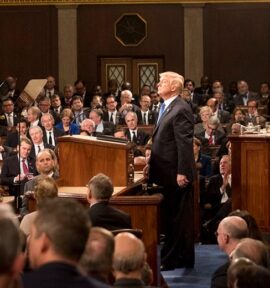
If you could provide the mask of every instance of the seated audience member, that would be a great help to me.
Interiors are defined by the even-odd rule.
[[[84,107],[90,107],[91,99],[92,101],[91,96],[92,96],[90,92],[87,91],[87,89],[86,84],[84,80],[79,79],[77,80],[76,80],[74,84],[75,90],[75,94],[80,96],[83,102],[82,102]]]
[[[38,210],[48,199],[54,198],[58,196],[58,188],[56,183],[54,179],[49,177],[43,176],[37,176],[37,177],[35,181],[35,186],[33,187],[34,191],[34,197],[36,201],[37,207]],[[25,215],[20,224],[20,228],[25,234],[27,237],[30,233],[30,229],[33,222],[37,214],[37,211],[35,211]]]
[[[248,100],[247,103],[248,110],[245,119],[246,124],[247,126],[250,122],[251,123],[254,125],[259,125],[262,127],[264,127],[265,123],[265,118],[259,115],[258,108],[258,102],[255,100]]]
[[[60,120],[60,114],[64,108],[63,107],[61,104],[61,99],[59,95],[58,94],[54,94],[53,96],[52,94],[51,101],[51,108],[56,114],[59,118]]]
[[[232,127],[234,124],[245,125],[246,125],[245,120],[245,112],[242,108],[236,107],[233,112],[232,115],[231,120],[227,127],[227,133],[228,135],[232,133]]]
[[[243,80],[241,80],[237,82],[237,88],[238,92],[235,96],[234,98],[234,102],[235,106],[245,106],[247,105],[247,101],[252,99],[257,101],[259,97],[258,98],[258,94],[253,92],[249,91],[249,87],[247,82]]]
[[[115,245],[114,241],[114,237],[112,233],[108,230],[100,227],[92,227],[91,230],[86,247],[85,251],[80,260],[79,265],[83,273],[96,279],[102,282],[109,283],[112,276],[112,267],[114,248]]]
[[[211,82],[208,76],[204,75],[203,77],[202,75],[200,82],[201,86],[194,89],[194,93],[200,94],[201,96],[201,105],[205,105],[207,101],[211,96],[212,95]]]
[[[157,113],[150,110],[151,101],[150,96],[146,95],[142,95],[140,99],[140,110],[136,112],[138,120],[138,124],[149,125],[151,125],[155,124],[157,117]]]
[[[120,114],[119,124],[124,124],[125,122],[125,117],[128,112],[133,111],[131,112],[136,112],[140,110],[138,106],[134,104],[132,104],[132,100],[133,96],[131,91],[129,90],[124,90],[121,92],[120,101],[120,106],[118,110]]]
[[[43,142],[48,144],[54,147],[57,145],[57,138],[65,135],[65,133],[61,130],[55,127],[54,126],[54,120],[53,116],[49,113],[45,114],[41,117],[41,123],[44,129],[43,132]]]
[[[217,107],[219,107],[219,103],[217,99],[218,98],[209,98],[207,102],[207,106],[211,108],[212,110],[212,116],[213,116],[217,117],[222,124],[229,123],[231,117],[229,112],[225,110],[221,110]],[[216,92],[215,94],[220,94],[220,92]]]
[[[0,126],[2,126],[4,130],[4,135],[7,135],[7,132],[11,131],[13,127],[17,125],[18,120],[18,116],[14,113],[14,104],[11,98],[7,98],[3,100],[2,101],[2,109],[3,113],[0,114]]]
[[[270,274],[269,270],[254,263],[246,258],[243,257],[233,260],[227,272],[228,276],[228,282],[226,287],[231,288],[268,288],[270,280]]]
[[[30,107],[27,111],[27,115],[28,127],[39,126],[41,126],[40,121],[40,117],[41,113],[39,108],[34,106],[32,107]]]
[[[8,97],[12,99],[13,103],[15,103],[18,98],[19,97],[21,92],[17,89],[17,79],[16,77],[8,76],[6,79],[6,81],[8,85],[9,90],[8,93]]]
[[[231,114],[235,107],[234,104],[233,100],[230,96],[229,94],[225,94],[224,92],[223,85],[220,80],[217,80],[212,83],[213,98],[215,98],[218,102],[218,109],[227,111]]]
[[[264,241],[263,238],[262,233],[257,223],[255,218],[247,211],[245,210],[240,210],[238,209],[233,211],[228,215],[231,216],[238,216],[245,220],[247,224],[248,228],[248,237],[257,240]]]
[[[53,118],[55,123],[59,123],[60,121],[59,115],[54,112],[54,110],[51,110],[51,99],[48,97],[44,96],[40,98],[39,99],[38,104],[38,108],[39,108],[41,113],[40,118],[44,115],[50,114]]]
[[[128,112],[125,117],[126,124],[128,128],[127,130],[126,128],[125,134],[127,139],[132,142],[139,146],[143,146],[146,145],[149,139],[149,135],[142,130],[143,129],[138,129],[137,126],[138,123],[137,114],[133,112]]]
[[[57,158],[55,154],[52,150],[48,149],[44,149],[43,151],[39,152],[36,158],[36,168],[39,175],[35,177],[27,182],[26,183],[24,187],[24,194],[30,191],[34,191],[34,188],[38,181],[40,177],[49,177],[55,179],[55,180],[59,178],[59,176]],[[20,213],[22,215],[24,215],[28,213],[28,198],[24,195],[22,202],[22,207]]]
[[[95,109],[91,111],[89,115],[89,118],[94,121],[95,125],[95,132],[98,136],[98,134],[109,135],[113,135],[114,133],[115,127],[113,123],[111,122],[107,122],[103,121],[103,111],[100,109]]]
[[[70,84],[66,84],[63,89],[64,96],[65,97],[61,99],[61,106],[64,108],[71,108],[71,105],[72,97],[74,94],[74,86]]]
[[[120,116],[120,114],[117,110],[116,108],[117,106],[117,102],[114,97],[113,95],[109,95],[106,99],[105,101],[106,105],[106,110],[103,114],[103,120],[108,122],[112,122],[114,125],[118,125]]]
[[[25,119],[20,119],[17,124],[16,127],[16,131],[9,133],[8,132],[7,138],[5,144],[5,146],[7,146],[12,148],[16,148],[19,143],[20,137],[25,137],[27,132],[27,123]]]
[[[199,113],[200,119],[198,119],[198,121],[201,120],[202,122],[194,125],[194,133],[195,135],[202,132],[203,131],[205,131],[209,119],[212,114],[212,110],[211,108],[207,106],[204,106],[200,108],[200,112]]]
[[[66,108],[61,112],[60,116],[61,122],[56,125],[55,127],[61,130],[67,135],[77,135],[80,133],[80,129],[78,125],[74,123],[72,123],[73,118],[74,120],[74,115],[71,109],[67,108]]]
[[[205,195],[202,197],[201,202],[206,212],[207,210],[211,210],[212,218],[204,224],[204,228],[205,227],[214,232],[219,221],[225,217],[230,213],[232,208],[231,203],[231,195],[232,191],[231,184],[231,160],[228,155],[224,155],[221,159],[219,167],[220,173],[209,178],[209,183],[207,187]],[[202,221],[204,218],[202,215]]]
[[[73,123],[76,123],[79,127],[83,120],[87,118],[87,114],[85,110],[84,111],[83,101],[82,97],[78,95],[74,95],[72,99],[71,104],[72,111],[74,115]]]
[[[181,95],[181,96],[189,105],[190,106],[193,113],[194,119],[194,123],[197,123],[198,122],[198,118],[197,111],[198,113],[198,108],[197,104],[193,103],[191,99],[191,93],[189,89],[183,89]]]
[[[83,253],[89,236],[90,222],[85,209],[75,200],[54,198],[42,205],[39,209],[31,227],[29,246],[29,258],[32,272],[23,274],[22,278],[23,288],[35,288],[37,287],[50,288],[93,287],[107,287],[103,285],[106,285],[88,277],[81,276],[77,268],[80,259]]]
[[[230,216],[223,219],[219,224],[216,234],[218,245],[221,250],[227,254],[228,258],[230,257],[240,240],[248,236],[248,230],[246,222],[241,218],[237,216]],[[227,288],[227,271],[230,264],[229,258],[228,261],[221,266],[213,273],[211,281],[211,288]]]
[[[157,92],[158,91],[151,91],[150,95],[151,101],[151,105],[150,110],[154,112],[159,113],[160,105],[161,104],[160,101],[160,97]]]
[[[270,99],[270,86],[269,82],[262,82],[260,83],[259,94],[259,103],[260,105],[264,105],[268,106]]]
[[[80,135],[88,136],[92,136],[94,134],[95,130],[95,122],[93,120],[86,118],[88,119],[84,119],[81,123]]]
[[[207,122],[207,124],[205,128],[206,129],[199,133],[195,133],[195,137],[199,139],[204,147],[210,146],[213,145],[221,145],[222,141],[225,137],[225,133],[218,130],[219,124],[220,124],[219,119],[214,116],[211,116]]]
[[[56,89],[56,82],[54,77],[50,75],[47,78],[47,82],[44,88],[44,93],[45,91],[44,95],[49,98],[50,98],[55,94],[59,93]]]
[[[118,138],[127,139],[125,133],[124,129],[122,128],[118,129],[114,132],[114,137]]]
[[[231,259],[234,260],[238,258],[244,257],[247,258],[257,264],[266,268],[269,268],[269,255],[268,247],[261,241],[249,238],[243,238],[237,245],[231,255]]]
[[[109,79],[107,84],[108,88],[107,92],[103,95],[105,99],[109,95],[114,95],[112,96],[117,97],[119,91],[118,84],[117,80],[115,79]],[[124,84],[124,87],[126,83],[123,83],[122,87]]]
[[[196,107],[201,106],[202,98],[201,100],[202,95],[197,93],[194,93],[195,87],[195,83],[194,81],[190,79],[186,79],[184,82],[184,88],[189,90],[190,92],[190,101],[196,105]]]
[[[102,109],[103,106],[102,99],[101,95],[94,95],[92,98],[92,100],[90,104],[91,110],[96,109]]]
[[[9,193],[12,195],[19,195],[23,194],[24,188],[25,183],[31,178],[35,172],[35,164],[33,159],[29,157],[32,145],[31,141],[26,137],[20,139],[20,145],[17,146],[17,154],[4,159],[3,166],[1,172],[1,184],[9,186]]]
[[[24,257],[22,251],[22,239],[18,228],[12,221],[12,220],[7,217],[0,217],[0,229],[1,233],[0,240],[0,288],[15,287],[20,287],[20,276],[23,270],[24,264]]]
[[[207,177],[207,178],[211,176],[211,169],[212,171],[211,164],[211,157],[200,152],[201,143],[200,140],[194,137],[193,142],[193,148],[196,166],[199,170],[199,175],[203,177]]]
[[[131,217],[126,213],[110,206],[109,201],[113,193],[113,185],[109,177],[101,173],[91,178],[87,186],[88,190],[87,198],[90,205],[89,216],[93,226],[97,226],[105,228],[111,231],[112,230],[131,228]]]
[[[39,126],[34,126],[29,128],[29,133],[31,140],[33,144],[29,155],[32,159],[36,159],[36,156],[38,153],[46,148],[50,149],[54,149],[54,146],[51,145],[43,141],[43,131],[41,127]]]
[[[145,248],[143,242],[134,235],[130,233],[123,232],[115,236],[115,248],[113,260],[113,264],[114,274],[115,278],[114,287],[146,287],[142,280],[142,270],[146,261],[146,257]]]

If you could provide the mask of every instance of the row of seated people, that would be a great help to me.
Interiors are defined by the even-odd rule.
[[[132,224],[128,214],[109,206],[108,201],[113,191],[112,181],[105,174],[99,174],[90,179],[88,185],[88,193],[89,207],[84,207],[75,200],[59,198],[57,185],[53,177],[44,174],[31,179],[36,183],[32,188],[37,204],[37,211],[27,214],[19,224],[18,219],[8,204],[0,204],[0,230],[6,232],[1,236],[0,247],[0,281],[1,287],[12,287],[16,283],[20,287],[48,287],[52,288],[61,287],[65,288],[78,287],[127,287],[149,287],[153,281],[152,270],[146,262],[146,254],[143,242],[133,234],[129,232],[123,232],[114,229],[130,228]],[[56,162],[52,160],[52,152],[43,150],[38,156],[41,165],[43,156],[51,158],[50,167],[55,166]]]

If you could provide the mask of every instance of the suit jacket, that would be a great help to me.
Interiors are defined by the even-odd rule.
[[[70,127],[68,132],[68,135],[78,135],[80,133],[80,129],[78,125],[74,123],[70,123]],[[61,122],[56,125],[54,126],[65,133],[65,135],[67,134],[64,130],[63,125],[63,123]]]
[[[219,130],[215,130],[213,135],[214,135],[215,146],[216,145],[221,145],[222,142],[225,137],[225,133],[224,133]],[[209,139],[205,138],[205,130],[202,131],[200,133],[196,133],[195,135],[201,142],[203,146],[208,146]]]
[[[162,116],[154,129],[152,137],[152,145],[150,162],[149,179],[152,182],[162,186],[177,186],[176,178],[178,173],[179,174],[185,175],[190,182],[192,182],[195,171],[195,164],[193,150],[193,128],[194,124],[193,115],[190,107],[184,100],[179,97],[176,97],[165,110]]]
[[[126,213],[122,211],[112,207],[107,201],[103,201],[97,203],[90,207],[89,212],[89,216],[93,226],[97,226],[105,228],[109,230],[125,229],[129,229],[132,228],[131,223],[131,216]]]
[[[110,122],[109,119],[110,121],[109,116],[109,112],[107,111],[106,110],[103,114],[103,121],[106,122]],[[119,120],[121,115],[120,114],[117,110],[116,113],[116,123],[113,124],[117,125],[119,124]]]
[[[7,118],[5,114],[3,112],[0,116],[0,126],[8,126]],[[16,126],[18,121],[18,117],[14,112],[13,114],[13,126]]]
[[[79,272],[75,266],[62,262],[51,262],[44,265],[29,273],[25,273],[22,277],[23,287],[26,288],[35,288],[39,287],[46,288],[75,288],[73,287],[80,288],[91,288],[95,287],[100,288],[105,288],[109,287],[109,286],[91,278],[82,276]]]
[[[150,136],[147,133],[140,129],[137,129],[137,138],[135,142],[134,143],[139,146],[143,146],[147,144],[148,141]],[[129,129],[125,130],[125,135],[127,138],[127,139],[131,141],[131,137]]]
[[[229,112],[224,110],[218,110],[217,115],[220,121],[220,123],[229,123],[231,119],[231,116]]]
[[[235,107],[236,106],[241,106],[245,105],[244,102],[243,97],[244,96],[240,94],[236,94],[234,100]],[[258,101],[259,99],[259,98],[258,94],[253,92],[249,91],[246,96],[249,101],[250,99]]]
[[[31,148],[31,150],[29,156],[32,160],[33,158],[34,163],[36,159],[35,149],[34,144],[33,144]],[[44,148],[45,150],[46,148],[49,149],[54,150],[54,146],[51,145],[47,143],[43,142]]]
[[[53,130],[54,136],[54,140],[56,145],[55,146],[57,145],[57,138],[65,135],[64,131],[63,131],[59,129],[54,127]],[[43,141],[44,143],[49,144],[47,140],[47,137],[45,129],[43,127]]]
[[[152,125],[156,123],[157,117],[157,113],[153,111],[149,110],[148,115],[148,125]],[[138,124],[144,124],[143,122],[142,113],[141,113],[142,111],[141,110],[136,112],[138,119]]]
[[[230,262],[228,261],[217,269],[212,276],[211,283],[211,288],[227,288],[227,271],[230,265]]]
[[[19,194],[23,194],[24,188],[25,183],[28,181],[27,179],[20,182],[19,185],[15,185],[14,182],[14,177],[16,177],[19,173],[20,175],[20,165],[18,157],[18,155],[17,154],[7,158],[4,160],[2,169],[1,174],[1,184],[9,186],[11,193],[16,186],[19,190],[17,191],[21,193]],[[33,160],[30,157],[26,160],[28,161],[28,165],[29,173],[34,173],[35,175],[37,174],[35,170],[35,164]]]

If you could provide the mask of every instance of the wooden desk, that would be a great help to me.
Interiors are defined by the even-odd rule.
[[[233,210],[240,209],[249,211],[256,219],[260,228],[264,231],[270,232],[270,195],[269,191],[270,183],[270,134],[264,134],[262,135],[248,135],[230,136],[229,139],[232,144],[232,200]]]

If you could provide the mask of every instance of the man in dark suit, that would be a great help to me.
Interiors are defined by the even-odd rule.
[[[76,287],[81,288],[100,287],[109,287],[89,277],[82,276],[78,271],[77,266],[85,248],[88,239],[90,228],[90,222],[87,213],[80,204],[76,201],[68,199],[61,199],[55,198],[40,207],[36,217],[31,228],[31,235],[29,243],[29,258],[32,272],[23,274],[22,278],[23,288],[34,288],[38,287],[49,288],[70,288]]]
[[[41,121],[41,117],[46,114],[51,114],[53,116],[55,124],[58,124],[60,122],[60,118],[58,114],[55,111],[50,109],[51,107],[51,99],[49,97],[43,96],[45,97],[41,97],[38,102],[38,108],[39,108],[41,113],[40,115],[40,119]]]
[[[14,104],[11,98],[6,98],[8,99],[4,99],[2,103],[2,109],[3,113],[0,116],[0,126],[3,126],[5,133],[6,136],[7,132],[11,130],[12,128],[13,127],[17,125],[18,119],[17,115],[14,112]]]
[[[19,143],[20,136],[21,137],[26,136],[27,130],[27,123],[25,119],[21,119],[17,124],[16,129],[16,131],[9,133],[8,134],[6,139],[5,146],[7,146],[13,148],[17,148],[17,146]]]
[[[60,115],[63,109],[64,109],[62,105],[61,104],[61,99],[59,95],[55,94],[51,97],[51,110],[55,112],[58,117],[60,117]]]
[[[74,114],[74,116],[73,123],[77,124],[79,126],[84,119],[88,118],[89,109],[84,109],[84,106],[82,97],[79,95],[74,95],[72,98],[71,103],[71,107]]]
[[[127,288],[136,287],[141,288],[150,286],[146,286],[142,280],[142,270],[146,261],[146,257],[145,248],[143,242],[134,235],[130,233],[123,232],[115,236],[115,248],[113,260],[114,275],[115,277],[114,287],[129,287]]]
[[[186,79],[184,82],[184,88],[188,89],[190,92],[190,101],[196,105],[197,107],[200,106],[201,106],[202,102],[202,95],[198,93],[196,93],[194,92],[195,88],[195,83],[194,81],[190,79]]]
[[[117,110],[116,108],[117,106],[117,101],[116,101],[114,96],[112,95],[110,95],[105,99],[106,105],[107,110],[103,113],[103,120],[106,122],[110,122],[114,124],[114,125],[118,125],[119,124],[120,114]]]
[[[193,197],[192,184],[194,176],[195,166],[193,151],[193,128],[194,124],[192,112],[190,107],[184,100],[179,97],[181,93],[184,81],[182,76],[173,72],[160,73],[160,81],[158,84],[158,93],[164,100],[159,112],[159,117],[152,138],[152,142],[151,156],[149,166],[145,169],[146,175],[149,168],[149,181],[164,187],[164,214],[162,217],[166,217],[165,226],[166,230],[165,232],[166,236],[164,245],[161,251],[161,261],[163,270],[171,270],[177,266],[194,267],[194,242],[193,219]],[[187,222],[192,224],[187,226]]]
[[[9,157],[5,159],[3,165],[1,173],[1,184],[9,186],[9,190],[12,195],[19,195],[23,194],[24,188],[25,183],[30,180],[35,172],[35,164],[29,156],[31,149],[32,144],[30,140],[26,137],[21,139],[20,145],[17,148],[18,154]]]
[[[33,144],[29,156],[35,161],[37,154],[46,148],[54,150],[54,146],[43,141],[43,131],[41,127],[37,126],[32,126],[34,127],[30,127],[29,132],[30,137]]]
[[[52,115],[50,114],[44,114],[41,118],[41,123],[44,129],[43,132],[43,142],[52,145],[54,148],[57,144],[57,138],[58,138],[65,135],[64,131],[54,127],[54,119]]]
[[[94,121],[95,125],[95,131],[96,135],[102,134],[105,135],[113,135],[115,130],[115,124],[114,126],[113,122],[109,122],[103,121],[103,111],[100,109],[94,109],[90,112],[89,117],[90,119]]]
[[[237,82],[238,93],[236,94],[234,98],[234,102],[235,106],[245,106],[247,105],[247,101],[251,99],[258,101],[259,101],[259,97],[258,94],[253,92],[249,91],[249,87],[247,82],[243,80],[241,80]]]
[[[150,96],[146,95],[142,95],[140,99],[140,105],[141,109],[140,110],[136,112],[138,119],[138,124],[148,125],[152,125],[155,124],[156,120],[157,112],[152,111],[150,110],[151,100]]]
[[[56,89],[56,82],[54,77],[50,75],[47,78],[47,82],[44,88],[45,96],[51,98],[53,95],[58,94],[59,96],[59,92]]]
[[[134,143],[139,146],[143,146],[146,145],[149,139],[149,135],[142,130],[137,128],[138,118],[137,119],[137,114],[134,112],[128,112],[126,116],[125,115],[125,120],[128,127],[129,128],[125,130],[125,135],[128,140]]]
[[[88,184],[88,191],[87,198],[90,205],[89,216],[93,226],[97,226],[105,228],[109,230],[115,230],[120,229],[131,228],[131,216],[124,212],[114,208],[109,205],[109,201],[112,195],[113,191],[113,186],[110,178],[105,175],[100,173],[95,176],[91,178]]]
[[[80,79],[76,80],[74,84],[75,90],[75,94],[81,96],[83,101],[83,106],[86,107],[91,107],[90,102],[91,104],[92,98],[92,96],[90,92],[86,90],[86,85],[85,81],[84,81]]]
[[[230,256],[242,238],[248,237],[248,230],[247,223],[241,218],[237,216],[230,216],[223,219],[220,223],[216,232],[217,241],[220,249],[226,253],[230,258]],[[227,271],[231,261],[227,261],[215,271],[212,277],[211,282],[211,288],[227,288]]]
[[[218,118],[220,122],[221,123],[226,124],[230,122],[231,117],[229,112],[224,110],[219,109],[219,103],[217,99],[218,98],[209,98],[207,102],[207,106],[211,108],[213,113],[212,116],[214,116]],[[217,92],[213,95],[216,95],[220,92]]]

